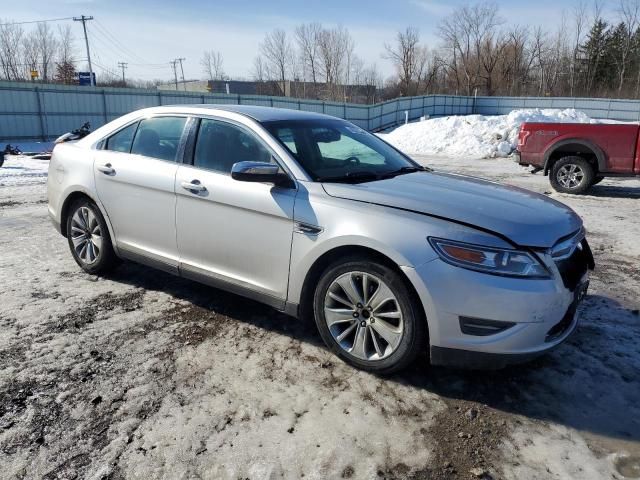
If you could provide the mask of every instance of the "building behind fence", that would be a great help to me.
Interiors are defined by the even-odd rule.
[[[424,116],[465,115],[474,114],[492,115],[509,113],[512,109],[529,108],[573,108],[583,111],[591,117],[627,121],[640,121],[640,100],[630,100],[544,97],[476,97],[440,95],[400,98],[373,105],[365,105],[319,101],[272,96],[186,92],[116,88],[80,87],[72,86],[6,82],[0,82],[0,140],[49,140],[89,121],[94,129],[122,115],[141,108],[163,105],[190,104],[239,104],[268,106],[318,112],[346,119],[370,131],[378,131],[398,125],[406,120],[412,121]]]

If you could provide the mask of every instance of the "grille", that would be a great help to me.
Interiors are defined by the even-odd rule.
[[[582,248],[576,248],[571,256],[565,259],[556,261],[556,264],[562,279],[564,286],[573,292],[587,271],[594,268],[594,262],[591,250],[586,239],[581,242]]]

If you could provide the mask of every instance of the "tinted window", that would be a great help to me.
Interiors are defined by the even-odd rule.
[[[202,119],[197,137],[194,155],[194,166],[207,169],[226,173],[230,173],[233,165],[238,162],[247,161],[272,162],[272,156],[265,146],[248,131],[229,123],[208,119]]]
[[[129,153],[131,149],[131,144],[139,122],[137,122],[121,130],[107,139],[106,145],[105,149],[109,150]]]
[[[131,148],[131,153],[147,156],[170,161],[175,161],[179,144],[185,124],[187,119],[183,117],[153,117],[141,121]]]

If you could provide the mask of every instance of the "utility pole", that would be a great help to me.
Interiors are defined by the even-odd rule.
[[[87,21],[93,20],[94,16],[87,16],[83,15],[80,17],[73,17],[73,21],[81,21],[83,26],[84,35],[87,55],[87,59],[89,68],[90,76],[90,85],[95,86],[94,76],[91,62],[90,51],[87,33],[86,24]]]
[[[175,86],[177,92],[178,90],[178,86],[177,67],[177,60],[173,60],[169,62],[171,65],[173,69],[175,81]]]
[[[118,62],[118,68],[119,66],[122,70],[122,79],[123,85],[126,85],[125,76],[125,70],[127,67],[128,63],[126,62]]]
[[[176,59],[180,64],[181,72],[182,76],[183,90],[187,91],[186,90],[186,87],[184,74],[183,65],[183,61],[186,61],[186,58],[180,58]],[[176,91],[177,89],[177,84],[176,86]]]

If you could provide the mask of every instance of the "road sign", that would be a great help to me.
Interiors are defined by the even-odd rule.
[[[89,72],[78,72],[77,74],[78,80],[78,84],[81,86],[91,86],[92,82],[91,81],[91,73]],[[93,83],[95,86],[95,73],[93,73]]]
[[[34,80],[39,77],[39,74],[37,70],[31,70],[30,74],[32,79],[33,80]]]

